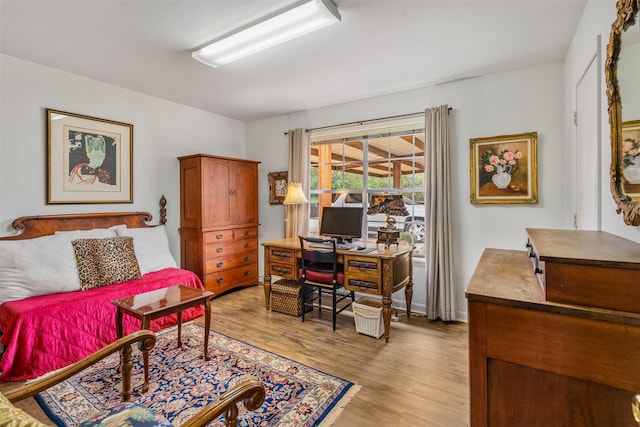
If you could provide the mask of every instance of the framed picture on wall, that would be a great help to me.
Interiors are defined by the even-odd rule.
[[[470,139],[471,159],[470,169],[471,173],[471,204],[534,204],[538,202],[537,187],[537,132],[479,138]]]
[[[625,194],[633,199],[633,201],[640,201],[640,120],[623,122],[622,127],[622,160],[623,186]]]
[[[274,172],[268,173],[269,189],[269,203],[273,205],[276,204],[283,204],[286,195],[288,182],[288,172]]]
[[[51,109],[47,109],[48,189],[47,204],[110,203],[133,203],[133,125]]]

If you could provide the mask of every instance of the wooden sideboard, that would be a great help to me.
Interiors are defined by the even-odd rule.
[[[589,289],[594,265],[609,268],[610,285],[622,272],[633,277],[635,287],[640,286],[640,264],[634,266],[633,260],[640,255],[640,246],[626,240],[599,235],[586,236],[577,230],[573,236],[562,235],[563,249],[556,246],[558,257],[546,256],[535,252],[489,249],[485,250],[469,283],[466,292],[469,314],[470,426],[637,426],[631,412],[631,403],[635,394],[640,393],[640,314],[585,305],[549,301],[533,268],[541,266],[531,259],[546,259],[543,271],[549,268],[549,262],[563,262],[573,272],[576,266],[589,266],[581,282]],[[563,289],[563,283],[575,283],[575,276],[554,275],[552,280],[561,280],[551,286]],[[605,260],[613,248],[630,251],[615,259]],[[548,246],[538,236],[532,241],[534,248],[544,250]],[[601,291],[604,301],[608,298],[608,288],[601,282]],[[583,258],[571,256],[581,253],[590,255]],[[600,247],[593,245],[594,239],[599,241]],[[619,260],[632,261],[620,265]],[[549,275],[544,284],[549,287]]]
[[[338,262],[344,265],[345,279],[345,288],[357,292],[378,295],[382,295],[383,308],[382,312],[385,329],[385,341],[389,342],[392,305],[392,294],[404,287],[407,313],[410,318],[413,291],[412,260],[413,246],[395,245],[394,249],[385,249],[381,247],[371,252],[361,252],[338,249]],[[261,243],[264,247],[264,285],[266,306],[269,307],[272,275],[292,279],[298,279],[299,259],[301,255],[299,238],[290,238]]]

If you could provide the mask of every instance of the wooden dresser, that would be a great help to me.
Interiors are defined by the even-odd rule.
[[[180,157],[180,219],[181,267],[195,272],[201,279],[207,290],[213,291],[216,296],[233,288],[258,284],[258,162],[203,154]]]
[[[640,316],[637,312],[607,309],[602,301],[621,301],[620,292],[632,295],[640,285],[640,245],[607,233],[558,230],[529,230],[529,251],[485,249],[466,291],[469,306],[470,426],[637,426],[630,409],[633,396],[640,392]],[[550,301],[548,295],[551,288],[551,298],[566,300],[577,298],[580,303]],[[599,293],[598,307],[585,304]],[[636,308],[640,302],[636,297],[634,301]]]

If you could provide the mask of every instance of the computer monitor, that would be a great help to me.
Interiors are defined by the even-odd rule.
[[[335,238],[340,243],[350,242],[355,238],[361,238],[362,232],[363,207],[324,207],[322,211],[322,215],[319,235]]]

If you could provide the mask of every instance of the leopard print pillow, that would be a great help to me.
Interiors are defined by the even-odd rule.
[[[82,291],[110,284],[123,282],[129,280],[137,279],[141,277],[140,271],[134,249],[132,237],[114,237],[110,238],[86,239],[73,240],[72,244],[74,248]]]

